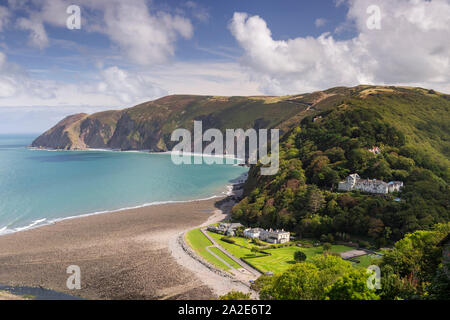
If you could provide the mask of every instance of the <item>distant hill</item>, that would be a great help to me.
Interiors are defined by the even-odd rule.
[[[170,135],[175,128],[184,128],[193,130],[193,120],[202,120],[204,129],[215,128],[222,130],[230,128],[281,128],[286,131],[296,123],[293,119],[300,120],[304,117],[322,111],[330,105],[317,106],[314,110],[310,108],[314,100],[310,95],[282,97],[226,97],[183,95],[172,95],[153,101],[148,102],[120,111],[110,111],[98,113],[92,115],[78,114],[67,117],[39,137],[32,143],[33,147],[49,148],[70,150],[92,148],[110,148],[124,150],[137,150],[166,151],[172,148],[175,142],[170,141]]]
[[[345,108],[350,103],[375,111],[387,122],[401,129],[409,142],[434,156],[448,158],[450,148],[448,138],[444,131],[448,123],[448,110],[450,103],[450,96],[425,89],[375,86],[359,86],[352,88],[339,87],[318,92],[280,97],[259,96],[255,97],[227,97],[184,95],[174,95],[141,104],[134,107],[118,111],[108,111],[92,114],[78,114],[67,117],[39,137],[32,143],[33,147],[73,150],[91,148],[109,148],[125,150],[138,150],[165,151],[170,150],[175,143],[170,141],[170,133],[177,128],[193,129],[193,120],[202,120],[204,129],[215,128],[223,130],[229,128],[280,128],[284,133],[296,126],[306,117],[314,116],[326,111]]]

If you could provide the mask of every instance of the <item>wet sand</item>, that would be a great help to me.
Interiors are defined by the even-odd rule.
[[[228,285],[230,281],[213,275],[208,269],[196,273],[196,269],[183,266],[192,264],[175,243],[180,234],[207,221],[220,221],[226,216],[217,209],[217,199],[158,205],[61,221],[55,224],[12,234],[0,236],[0,284],[5,285],[42,287],[89,299],[211,299],[233,287]],[[81,270],[81,290],[69,290],[65,284],[69,276],[65,271],[69,265],[78,265]],[[217,287],[217,281],[223,282]]]

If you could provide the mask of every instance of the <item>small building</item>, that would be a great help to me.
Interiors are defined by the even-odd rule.
[[[224,235],[233,236],[235,235],[235,231],[239,228],[244,226],[243,225],[239,223],[220,223],[217,227],[213,226],[210,226],[206,229],[209,231]]]
[[[246,228],[243,233],[245,237],[255,239],[259,239],[260,237],[261,232],[265,230],[261,228]]]
[[[270,229],[268,230],[264,230],[260,232],[260,240],[276,244],[281,243],[285,243],[289,242],[290,236],[290,232],[284,231],[283,229],[281,230],[274,230]]]
[[[379,147],[375,146],[373,146],[373,148],[367,150],[370,152],[376,155],[381,153],[381,151]]]

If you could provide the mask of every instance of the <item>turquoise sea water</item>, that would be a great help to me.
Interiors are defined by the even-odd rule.
[[[226,187],[231,181],[247,171],[246,168],[230,165],[174,165],[169,154],[152,154],[140,152],[76,151],[57,151],[31,150],[26,148],[36,136],[26,135],[0,135],[0,234],[12,232],[49,223],[58,219],[163,202],[180,201],[209,198],[226,192]]]

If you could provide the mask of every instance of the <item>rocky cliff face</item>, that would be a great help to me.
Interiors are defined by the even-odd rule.
[[[33,147],[57,149],[71,149],[82,148],[86,146],[83,142],[81,146],[79,140],[74,133],[74,128],[77,124],[89,115],[82,113],[81,114],[77,114],[66,117],[49,130],[37,138],[32,144]]]
[[[32,147],[71,150],[93,148],[108,148],[124,150],[148,150],[157,152],[170,150],[176,143],[169,140],[172,132],[176,128],[193,129],[193,120],[199,120],[203,121],[203,129],[216,128],[223,130],[227,128],[270,128],[278,126],[287,119],[304,111],[307,107],[299,103],[294,103],[278,97],[223,97],[184,95],[175,95],[144,103],[134,107],[120,111],[107,111],[91,115],[83,114],[78,114],[67,117],[39,137],[32,143]]]
[[[32,147],[68,150],[77,150],[91,148],[106,148],[109,141],[115,131],[117,121],[120,117],[122,111],[108,111],[95,114],[91,116],[83,113],[69,116],[65,118],[49,130],[40,136],[32,143]]]
[[[192,131],[194,120],[201,120],[203,124],[203,129],[216,128],[220,130],[240,128],[244,129],[279,128],[284,132],[295,126],[305,117],[312,116],[335,107],[343,97],[352,93],[353,88],[334,88],[325,91],[315,92],[310,94],[294,95],[283,97],[264,96],[250,97],[229,97],[182,95],[174,95],[151,101],[120,111],[106,111],[90,115],[84,114],[78,114],[67,117],[35,140],[31,146],[35,147],[72,150],[76,149],[97,148],[108,148],[124,150],[148,150],[157,152],[171,150],[176,143],[170,140],[171,133],[178,128],[184,128]]]

